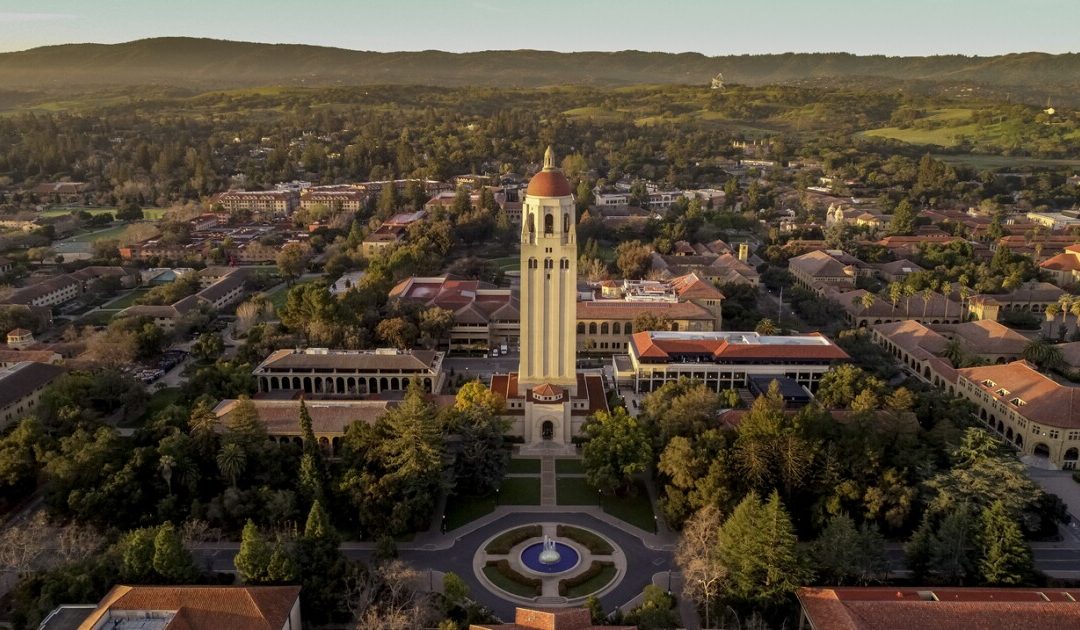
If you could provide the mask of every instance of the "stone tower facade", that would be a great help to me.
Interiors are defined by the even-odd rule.
[[[523,396],[529,390],[542,385],[553,385],[564,389],[572,396],[577,393],[576,344],[577,252],[575,206],[569,182],[556,166],[553,151],[549,146],[545,154],[543,170],[535,175],[530,182],[523,202],[520,265],[520,298],[521,310],[520,357],[518,377],[518,393]]]

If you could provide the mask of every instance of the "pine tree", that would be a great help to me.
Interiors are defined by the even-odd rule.
[[[175,528],[170,522],[166,522],[158,528],[154,541],[153,569],[167,581],[177,583],[184,583],[194,578],[197,574],[191,555],[184,547],[181,539]]]
[[[320,503],[317,499],[312,505],[307,518],[304,531],[304,537],[313,540],[326,540],[336,537],[336,533],[333,529],[328,516]]]
[[[978,565],[985,583],[993,585],[1018,585],[1026,583],[1034,573],[1031,549],[1024,540],[1021,529],[1014,519],[1010,517],[1006,505],[1001,501],[996,501],[991,505],[984,509],[981,516],[981,534],[982,556]]]
[[[973,552],[977,530],[974,514],[967,504],[962,505],[945,515],[934,536],[931,547],[930,564],[931,568],[946,584],[963,584],[977,574],[976,559]]]
[[[241,394],[230,416],[226,438],[230,442],[240,444],[248,454],[253,454],[258,452],[267,440],[266,430],[259,420],[258,411],[250,398]]]
[[[154,545],[154,538],[155,534],[153,529],[136,529],[129,533],[124,541],[121,562],[121,581],[132,582],[138,583],[148,581],[153,571]]]
[[[243,528],[240,548],[234,559],[234,564],[242,580],[246,583],[257,584],[269,580],[269,568],[271,557],[271,552],[266,542],[258,528],[250,518]]]
[[[748,493],[721,528],[720,535],[721,561],[728,570],[728,578],[725,585],[729,596],[738,600],[763,604],[774,603],[793,591],[810,577],[800,562],[797,547],[798,543],[794,528],[777,492],[774,491],[764,505],[755,492]]]
[[[321,468],[319,463],[315,456],[311,453],[305,452],[301,457],[299,471],[299,488],[304,498],[311,503],[322,499],[324,494],[324,480]]]
[[[275,583],[288,583],[295,580],[297,575],[297,570],[294,559],[284,544],[279,542],[274,547],[269,557],[266,572],[267,581]]]

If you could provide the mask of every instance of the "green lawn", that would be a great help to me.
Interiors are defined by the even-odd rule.
[[[605,512],[637,527],[648,532],[654,532],[656,523],[651,504],[644,483],[639,480],[635,480],[635,492],[622,497],[603,496],[602,505]]]
[[[144,295],[150,290],[148,289],[136,289],[104,305],[109,309],[123,309],[134,305],[135,300]]]
[[[581,477],[566,477],[556,479],[556,496],[558,505],[597,505],[598,495],[597,491],[587,484],[585,479]]]
[[[575,598],[584,597],[600,590],[613,580],[616,574],[615,566],[609,563],[603,565],[599,572],[581,584],[565,588],[565,597],[570,598]]]
[[[525,459],[511,458],[506,471],[507,474],[539,474],[541,468],[540,459]]]
[[[584,474],[584,468],[581,460],[575,459],[555,459],[556,473],[559,474]]]
[[[520,258],[517,256],[508,256],[506,257],[496,258],[489,261],[495,266],[504,271],[513,270],[517,269],[520,264]]]
[[[446,527],[448,531],[458,528],[483,516],[493,511],[495,507],[495,495],[489,495],[480,497],[452,496],[448,498],[445,514],[446,520]]]
[[[51,208],[40,213],[41,218],[50,218],[66,216],[76,212],[85,212],[93,216],[104,214],[114,214],[119,210],[114,207],[97,207],[93,208],[71,207],[58,207]]]
[[[499,504],[512,505],[540,505],[540,478],[507,478],[502,481],[499,496]]]
[[[116,239],[120,237],[125,231],[128,225],[124,224],[120,224],[103,230],[97,230],[77,235],[69,239],[74,242],[93,242],[101,240]]]
[[[181,388],[165,388],[157,391],[152,394],[147,401],[145,408],[141,417],[137,422],[131,422],[121,423],[122,425],[131,426],[137,426],[142,425],[148,422],[157,414],[169,406],[179,402],[181,395]]]
[[[82,326],[90,325],[93,326],[103,326],[108,325],[112,318],[120,312],[119,310],[102,310],[98,310],[83,316],[76,320],[76,323]]]
[[[152,220],[159,220],[165,217],[167,210],[164,208],[143,208],[143,212],[144,218]]]

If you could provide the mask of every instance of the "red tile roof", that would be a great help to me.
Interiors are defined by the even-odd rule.
[[[803,588],[796,591],[811,630],[956,630],[960,628],[1024,630],[1042,630],[1080,627],[1080,590],[1074,589],[941,588],[852,587],[831,589],[821,588]]]
[[[992,365],[958,369],[960,375],[973,382],[983,391],[1031,421],[1052,427],[1072,429],[1080,428],[1080,387],[1062,384],[1041,373],[1027,361],[1021,360],[1002,365]],[[1011,403],[1016,398],[1024,402],[1023,406],[1018,407]],[[994,386],[982,385],[986,381],[993,382]],[[1002,389],[1006,391],[1005,396],[997,393]]]
[[[851,358],[845,352],[819,333],[791,336],[792,343],[760,343],[757,333],[658,333],[654,331],[643,331],[631,335],[631,349],[639,358],[676,359],[681,355],[708,355],[717,360],[760,359],[814,359],[844,361]],[[799,338],[824,339],[825,343],[798,343]]]
[[[570,184],[566,177],[561,171],[553,170],[545,170],[537,173],[530,181],[526,191],[529,196],[540,197],[564,197],[572,194]]]
[[[627,302],[619,300],[595,300],[577,302],[576,310],[577,320],[591,320],[614,319],[632,321],[641,313],[650,313],[660,316],[665,316],[673,320],[715,320],[715,315],[702,307],[691,302]]]
[[[268,586],[246,587],[220,586],[134,586],[118,585],[108,592],[94,612],[80,625],[80,630],[92,628],[103,619],[107,619],[110,611],[173,611],[177,613],[166,627],[170,630],[177,628],[228,628],[232,630],[277,630],[284,626],[301,590],[299,586]]]

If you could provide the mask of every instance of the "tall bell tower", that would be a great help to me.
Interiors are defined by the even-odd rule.
[[[522,208],[520,302],[521,306],[520,355],[518,378],[518,395],[525,395],[529,390],[545,383],[563,388],[572,396],[577,393],[576,344],[577,252],[575,205],[568,180],[555,165],[554,153],[550,145],[545,152],[543,169],[530,180]]]

